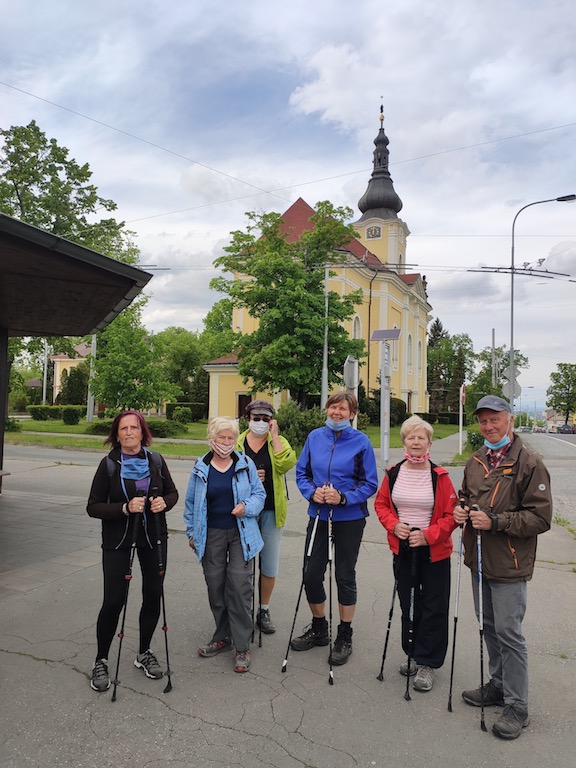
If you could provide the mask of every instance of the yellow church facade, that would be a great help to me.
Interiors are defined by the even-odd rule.
[[[330,268],[327,289],[344,296],[354,291],[361,290],[362,303],[357,306],[355,316],[344,325],[350,337],[364,339],[367,356],[360,361],[359,378],[367,391],[379,389],[379,379],[383,354],[387,356],[391,395],[405,401],[408,412],[426,412],[428,408],[426,367],[427,331],[431,308],[427,298],[425,280],[418,273],[406,273],[406,248],[409,231],[407,226],[397,215],[403,204],[394,190],[388,169],[388,142],[381,117],[380,132],[375,140],[374,169],[365,194],[357,204],[363,216],[353,224],[358,236],[345,247],[346,259],[342,266]],[[230,355],[211,362],[204,367],[210,375],[209,416],[226,415],[234,417],[241,416],[247,403],[252,399],[261,398],[270,401],[276,408],[288,399],[288,392],[264,393],[250,393],[250,382],[244,383],[239,375],[236,356]],[[315,211],[303,200],[299,198],[281,217],[295,238],[314,225],[309,221]],[[253,332],[257,320],[242,309],[234,309],[233,328],[243,333]],[[372,340],[374,332],[400,330],[398,340],[389,342],[388,354],[382,342]]]

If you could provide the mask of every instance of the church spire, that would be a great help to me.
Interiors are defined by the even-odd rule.
[[[383,125],[384,121],[383,104],[380,106],[380,129],[378,135],[374,141],[375,149],[373,154],[374,160],[373,172],[366,191],[357,204],[363,215],[358,222],[365,221],[370,218],[391,219],[398,219],[397,214],[402,208],[402,201],[395,192],[388,168],[389,156],[388,146],[389,141],[384,131]]]

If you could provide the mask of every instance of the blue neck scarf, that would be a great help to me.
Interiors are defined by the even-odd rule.
[[[121,454],[121,466],[120,475],[122,479],[142,480],[150,476],[150,471],[147,453],[145,450],[145,458],[135,457],[127,458],[125,454]]]
[[[351,426],[351,423],[349,419],[336,422],[329,418],[327,418],[325,424],[329,428],[335,432],[339,432]]]
[[[504,435],[502,439],[496,443],[491,443],[485,439],[484,444],[488,449],[493,450],[497,450],[509,444],[511,440],[508,435]]]

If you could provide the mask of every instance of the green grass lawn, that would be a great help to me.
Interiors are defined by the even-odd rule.
[[[84,419],[77,425],[66,425],[60,420],[39,421],[22,420],[22,432],[5,432],[5,442],[20,444],[39,444],[53,447],[104,451],[104,436],[86,435],[88,424]],[[208,449],[207,443],[175,443],[168,439],[151,446],[167,456],[186,457],[195,457],[203,455]],[[206,437],[206,422],[198,422],[187,425],[187,431],[183,430],[174,437],[181,439],[205,441]],[[434,439],[441,439],[458,432],[457,425],[434,425]],[[380,448],[380,426],[368,426],[366,433],[375,449]],[[390,428],[390,448],[401,448],[400,426]],[[32,434],[37,432],[45,434]]]

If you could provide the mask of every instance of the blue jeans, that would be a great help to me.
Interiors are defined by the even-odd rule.
[[[504,700],[507,705],[515,705],[523,709],[528,709],[528,661],[527,646],[522,627],[527,604],[527,581],[498,582],[483,578],[483,619],[484,637],[489,657],[489,672],[496,685],[502,687]],[[479,618],[479,587],[477,574],[472,573],[472,585],[476,614]]]

